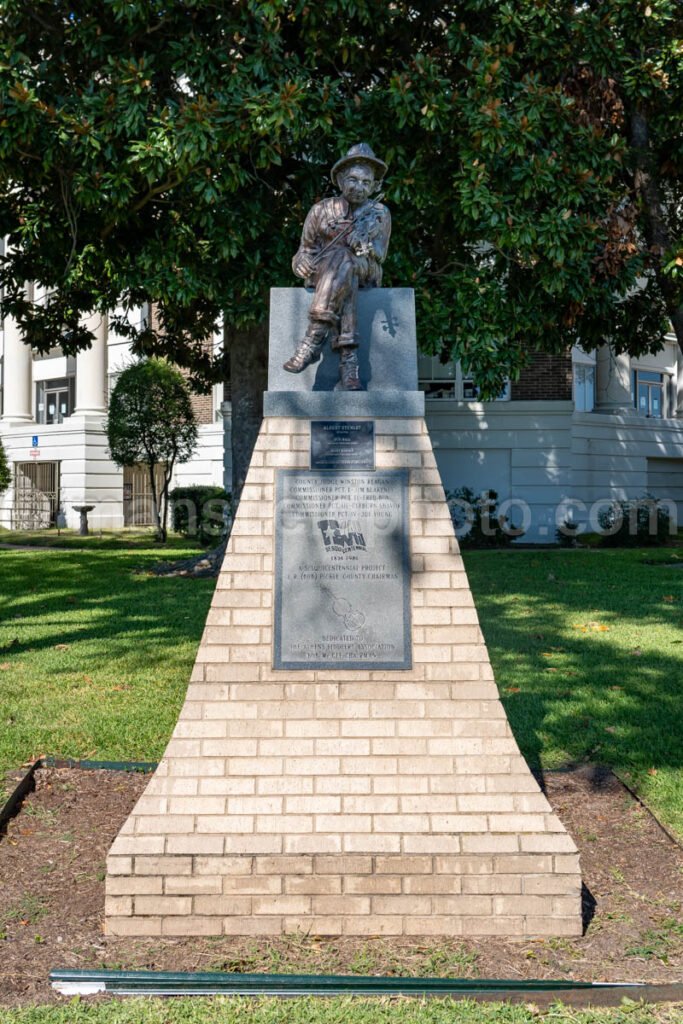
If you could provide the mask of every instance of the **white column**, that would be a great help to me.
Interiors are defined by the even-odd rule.
[[[4,360],[3,369],[4,401],[3,422],[21,422],[32,421],[32,353],[30,348],[24,341],[18,323],[11,317],[7,317],[4,322]]]
[[[631,391],[631,381],[630,358],[627,353],[616,355],[611,347],[607,344],[600,347],[596,353],[596,398],[595,411],[605,413],[633,413],[633,401]]]
[[[675,416],[678,418],[683,418],[683,354],[679,348],[677,348],[676,357],[676,363],[677,369],[676,378],[674,382],[675,402]]]
[[[107,318],[105,314],[94,313],[84,321],[85,325],[94,335],[94,340],[90,349],[81,351],[76,358],[76,400],[75,415],[103,414],[106,410],[107,352]]]

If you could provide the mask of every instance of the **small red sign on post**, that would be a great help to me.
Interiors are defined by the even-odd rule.
[[[40,449],[35,448],[31,448],[33,449],[30,449],[29,454],[31,457],[36,458],[40,457],[41,453]]]

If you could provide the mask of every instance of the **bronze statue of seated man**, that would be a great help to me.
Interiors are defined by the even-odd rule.
[[[319,359],[326,340],[330,336],[332,349],[340,354],[340,385],[343,390],[363,390],[358,366],[357,293],[359,288],[378,287],[381,283],[382,265],[387,253],[391,229],[390,212],[380,201],[371,197],[380,184],[388,167],[365,142],[353,146],[331,169],[331,180],[340,190],[340,195],[320,201],[311,208],[305,220],[300,246],[292,262],[293,272],[315,289],[307,330],[292,356],[284,365],[285,370],[296,374]]]

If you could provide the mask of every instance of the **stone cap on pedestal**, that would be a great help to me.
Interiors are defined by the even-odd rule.
[[[264,417],[282,417],[305,418],[318,417],[329,418],[342,417],[346,419],[387,417],[396,418],[421,418],[425,415],[424,394],[419,391],[384,390],[369,392],[301,392],[269,391],[264,394]]]
[[[269,347],[268,390],[264,396],[264,415],[293,417],[330,416],[361,417],[365,416],[420,417],[424,415],[424,396],[418,389],[414,291],[408,288],[385,289],[379,288],[360,290],[358,296],[358,323],[361,342],[358,351],[363,392],[334,391],[339,378],[339,356],[326,344],[321,360],[298,374],[287,373],[282,364],[291,356],[306,330],[313,291],[301,288],[271,288]]]

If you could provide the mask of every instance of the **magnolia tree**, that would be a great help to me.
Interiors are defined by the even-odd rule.
[[[384,283],[410,285],[416,289],[421,345],[474,371],[483,397],[497,395],[505,378],[515,379],[534,351],[558,352],[579,341],[588,351],[609,338],[616,350],[638,355],[658,348],[670,322],[683,343],[682,168],[683,55],[678,0],[615,0],[578,4],[573,0],[438,0],[216,1],[60,0],[3,0],[4,59],[0,65],[0,232],[10,239],[0,274],[5,310],[18,318],[30,343],[43,352],[58,342],[71,353],[90,341],[81,319],[84,312],[155,301],[159,322],[136,331],[123,317],[115,328],[130,335],[135,352],[165,355],[205,383],[232,376],[238,487],[259,419],[265,375],[265,328],[269,287],[293,284],[290,263],[304,217],[331,163],[352,143],[365,138],[390,165],[384,193],[396,225]],[[217,354],[203,344],[224,313],[227,345]],[[23,288],[27,279],[47,286],[49,301],[33,304]]]
[[[111,395],[107,425],[109,451],[114,462],[120,466],[147,465],[158,539],[164,543],[167,538],[169,486],[175,465],[189,462],[196,448],[198,432],[189,389],[182,375],[165,361],[158,359],[148,359],[131,365],[120,374]],[[156,467],[162,470],[163,482],[160,492],[157,483]]]

